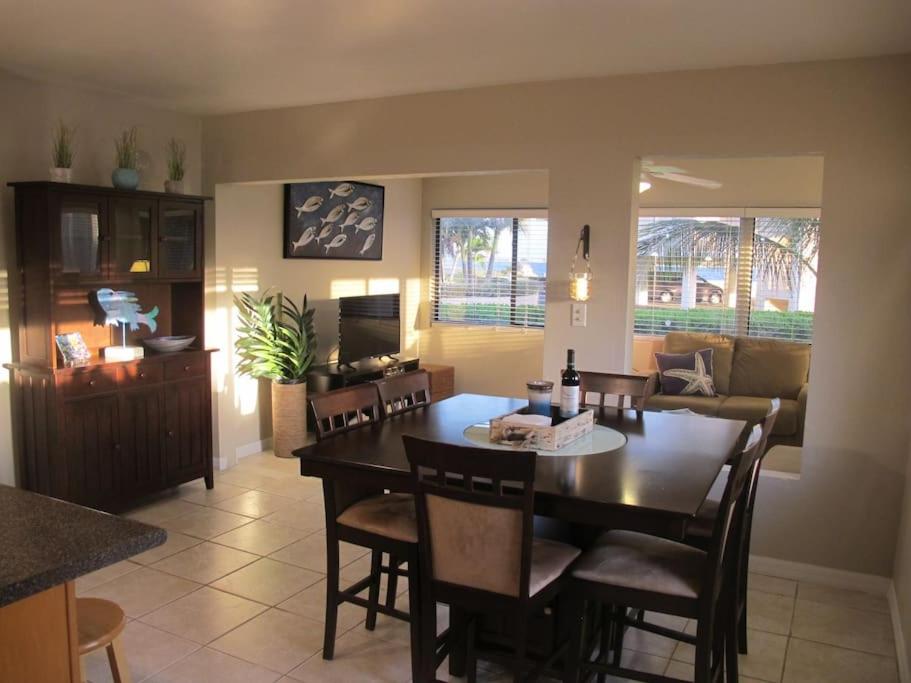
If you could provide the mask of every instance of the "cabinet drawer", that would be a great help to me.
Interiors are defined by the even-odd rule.
[[[148,385],[162,382],[163,372],[162,364],[155,362],[146,362],[126,365],[121,367],[120,384],[126,388],[130,388]]]
[[[62,387],[63,395],[67,397],[82,396],[106,392],[115,390],[117,386],[117,377],[116,368],[98,368],[76,372],[62,376],[60,380]]]
[[[208,359],[208,355],[200,355],[198,356],[188,356],[166,361],[164,364],[164,380],[174,380],[204,375],[206,374]]]

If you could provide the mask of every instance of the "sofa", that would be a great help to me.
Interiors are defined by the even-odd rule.
[[[763,418],[769,407],[769,399],[777,397],[781,399],[781,408],[768,445],[802,446],[808,387],[811,346],[807,344],[779,340],[705,333],[683,332],[672,332],[665,335],[664,353],[689,353],[708,348],[713,349],[713,378],[717,395],[712,397],[697,395],[666,395],[661,392],[661,376],[655,372],[656,392],[645,401],[645,409],[654,411],[673,410],[686,408],[701,414],[726,418],[746,420],[751,426]]]

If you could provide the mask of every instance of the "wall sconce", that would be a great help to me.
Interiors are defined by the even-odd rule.
[[[592,276],[590,265],[590,226],[586,224],[582,227],[574,256],[572,262],[570,277],[570,298],[575,301],[587,301],[590,296],[590,283]],[[577,262],[581,251],[584,267]]]

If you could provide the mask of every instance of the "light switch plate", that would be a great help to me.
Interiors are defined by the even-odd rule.
[[[587,323],[587,303],[573,302],[571,305],[571,326],[578,327],[585,327]]]

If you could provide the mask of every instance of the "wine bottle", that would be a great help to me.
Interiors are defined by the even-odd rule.
[[[571,418],[579,414],[580,392],[580,375],[575,368],[575,354],[573,349],[567,350],[567,365],[561,376],[561,383],[560,406],[559,413],[561,418]]]

